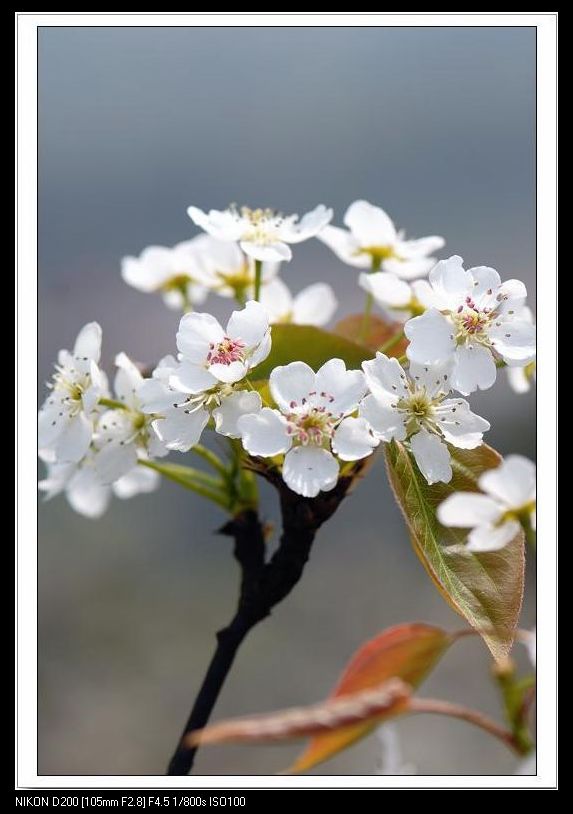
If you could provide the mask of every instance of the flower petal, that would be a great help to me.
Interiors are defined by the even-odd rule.
[[[410,304],[412,297],[412,292],[409,285],[395,274],[389,272],[363,273],[359,275],[359,286],[373,296],[375,301],[382,307],[387,307],[404,308]]]
[[[298,243],[315,236],[327,225],[332,218],[333,214],[333,210],[324,206],[323,204],[319,204],[315,209],[305,214],[299,222],[292,220],[285,220],[283,226],[279,228],[279,234],[282,239],[289,243]]]
[[[137,453],[135,443],[126,443],[124,444],[112,442],[103,447],[95,456],[95,468],[99,479],[102,484],[110,484],[122,477],[132,470],[137,464]]]
[[[142,412],[149,414],[156,413],[160,413],[173,407],[173,403],[182,403],[186,400],[182,394],[171,389],[162,381],[156,378],[151,378],[144,381],[138,391],[138,397],[140,400],[140,408]]]
[[[242,380],[248,371],[248,366],[244,361],[237,360],[228,364],[218,363],[210,365],[207,371],[219,381],[229,384]]]
[[[150,493],[157,489],[160,485],[161,477],[158,472],[143,466],[136,466],[132,471],[115,482],[112,487],[114,495],[121,499],[129,499],[141,493]]]
[[[92,322],[87,324],[82,328],[77,337],[74,346],[74,357],[78,357],[85,361],[91,360],[97,363],[100,359],[102,336],[102,330],[100,326],[97,322]]]
[[[484,296],[492,296],[497,290],[501,284],[501,280],[497,271],[492,268],[484,266],[469,268],[467,273],[471,274],[474,280],[474,286],[472,294],[472,298],[476,301]]]
[[[205,313],[192,312],[184,315],[180,322],[176,338],[178,349],[189,361],[199,363],[205,362],[211,346],[219,344],[223,340],[225,335],[223,329],[217,320],[212,315]]]
[[[483,525],[494,525],[499,519],[503,512],[498,503],[490,497],[478,493],[462,492],[457,492],[450,495],[438,506],[437,515],[439,521],[443,526],[462,528],[470,528]]]
[[[271,457],[285,452],[291,447],[292,441],[288,433],[288,425],[286,420],[279,411],[266,407],[255,413],[244,415],[238,419],[237,425],[245,449],[250,455],[266,457]]]
[[[534,325],[523,320],[505,320],[499,324],[494,324],[488,331],[488,335],[495,349],[508,364],[521,366],[534,360],[536,355],[536,330]]]
[[[441,441],[438,436],[429,433],[425,430],[421,430],[411,438],[410,443],[412,451],[419,469],[426,479],[429,485],[438,482],[448,483],[451,479],[452,475],[450,460],[450,454],[446,444]]]
[[[474,281],[472,274],[463,268],[463,260],[460,256],[454,255],[449,258],[438,262],[431,271],[429,275],[429,280],[437,295],[441,297],[444,306],[451,307],[453,311],[457,306],[464,301],[465,297],[473,293]]]
[[[114,381],[114,389],[117,397],[128,405],[133,406],[137,392],[144,380],[143,377],[138,369],[125,353],[116,354],[115,363],[118,368]]]
[[[435,258],[416,258],[404,260],[396,258],[387,258],[382,263],[383,270],[394,274],[404,280],[413,280],[427,275],[431,269],[435,266],[436,262]]]
[[[165,413],[165,417],[154,421],[152,425],[159,438],[163,441],[168,449],[182,452],[186,452],[199,442],[202,432],[209,419],[209,413],[202,406],[194,410],[173,409]]]
[[[283,322],[288,322],[292,319],[293,303],[293,298],[287,286],[281,279],[277,277],[261,287],[260,303],[265,309],[272,324]]]
[[[468,395],[478,389],[484,390],[489,388],[495,383],[497,372],[495,362],[491,352],[485,347],[476,343],[467,343],[456,348],[454,355],[454,364],[451,376],[451,386],[464,395]]]
[[[66,489],[66,496],[70,504],[75,511],[89,518],[96,519],[102,516],[108,507],[111,495],[110,488],[99,481],[93,467],[79,469],[69,483]]]
[[[473,449],[481,445],[484,432],[490,429],[489,422],[471,411],[468,403],[462,399],[446,399],[435,410],[438,426],[447,441],[458,448],[467,449]]]
[[[209,234],[218,239],[226,241],[235,241],[239,239],[243,230],[244,225],[241,218],[236,216],[234,213],[228,210],[223,211],[211,210],[207,214],[196,206],[191,206],[187,208],[187,213],[193,222]]]
[[[391,219],[384,210],[363,200],[357,200],[350,205],[344,217],[344,223],[350,230],[360,245],[364,247],[385,246],[393,246],[397,239],[396,229]]]
[[[379,440],[374,437],[370,431],[369,425],[364,418],[346,417],[339,425],[335,431],[332,440],[332,450],[342,461],[355,461],[364,458],[371,454],[374,448],[378,446]]]
[[[367,396],[361,403],[359,409],[359,415],[365,419],[371,428],[381,440],[388,442],[393,439],[398,440],[403,440],[406,436],[406,427],[403,415],[395,409],[386,401],[380,400],[373,394]]]
[[[312,397],[312,401],[319,406],[325,406],[329,412],[340,415],[352,412],[357,409],[359,402],[368,390],[364,374],[361,370],[347,370],[344,360],[335,358],[327,361],[316,373],[316,395]]]
[[[412,319],[405,323],[404,330],[406,336],[410,341],[406,351],[408,358],[412,361],[424,365],[441,363],[447,361],[455,350],[455,343],[452,326],[448,319],[435,309],[431,308],[423,314]]]
[[[425,258],[442,248],[445,244],[444,238],[440,236],[428,236],[416,239],[400,241],[397,247],[397,254],[401,257],[406,259]]]
[[[286,243],[279,241],[267,244],[260,244],[247,240],[240,241],[240,246],[244,253],[256,260],[264,262],[275,262],[290,261],[292,258],[292,253],[289,247]]]
[[[515,521],[508,521],[499,526],[495,526],[483,525],[473,529],[468,535],[467,550],[477,553],[493,551],[501,549],[513,540],[518,533],[520,528],[519,524]]]
[[[232,393],[226,397],[221,399],[220,406],[213,410],[212,415],[215,421],[215,428],[218,433],[233,438],[239,438],[241,433],[238,427],[238,420],[244,415],[258,412],[262,406],[262,400],[258,392],[244,390]]]
[[[269,329],[269,320],[267,311],[261,303],[251,300],[246,303],[243,309],[233,311],[227,326],[227,334],[231,339],[242,340],[246,345],[248,349],[256,346],[262,341]]]
[[[66,423],[56,442],[55,448],[56,460],[64,462],[78,462],[84,457],[88,450],[92,439],[92,423],[83,413],[79,413]]]
[[[350,231],[337,227],[327,226],[316,237],[331,249],[340,260],[350,265],[361,268],[369,268],[371,265],[371,257],[366,253],[360,252],[360,245]]]
[[[536,491],[536,465],[525,457],[520,455],[511,455],[506,457],[499,467],[490,470],[481,475],[479,479],[479,485],[482,490],[500,501],[509,508],[519,509],[535,499]]]
[[[169,377],[169,385],[173,388],[181,393],[196,394],[200,393],[211,388],[219,381],[209,370],[202,366],[183,360]],[[173,402],[179,401],[176,393]]]
[[[322,448],[314,446],[299,446],[290,450],[285,457],[282,472],[284,481],[291,490],[300,495],[311,498],[317,496],[320,491],[329,491],[334,488],[338,480],[339,468],[338,462],[330,452]]]
[[[409,393],[406,374],[396,358],[390,358],[378,351],[374,359],[363,362],[362,366],[368,387],[380,400],[394,402]]]
[[[314,372],[307,363],[297,361],[284,366],[278,366],[272,370],[269,381],[270,391],[273,399],[282,412],[289,413],[301,408],[302,398],[308,399],[309,393],[316,389],[316,377]]]
[[[318,282],[303,289],[295,296],[292,309],[293,313],[292,320],[295,324],[304,325],[324,326],[331,320],[338,306],[338,302],[332,287],[326,283]]]

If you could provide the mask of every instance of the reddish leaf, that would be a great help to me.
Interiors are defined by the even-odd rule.
[[[413,687],[418,686],[454,639],[440,628],[420,623],[398,625],[388,629],[361,647],[352,658],[330,697],[337,698],[375,688],[396,677]],[[380,720],[362,722],[335,732],[329,732],[314,737],[304,752],[290,769],[290,772],[302,772],[326,760],[366,735],[378,724]]]
[[[378,350],[402,331],[403,327],[401,323],[387,321],[377,315],[370,315],[368,322],[368,330],[363,337],[364,319],[364,314],[355,314],[346,317],[335,325],[334,333],[347,339],[357,342],[373,351]],[[387,355],[399,357],[404,355],[408,341],[403,336],[397,343],[387,350]]]
[[[376,689],[363,691],[349,696],[336,698],[311,706],[294,708],[272,713],[223,721],[190,734],[187,739],[188,746],[222,743],[264,743],[284,741],[322,733],[342,732],[362,721],[379,723],[382,719],[395,715],[406,710],[410,694],[408,686],[398,679],[392,679]]]

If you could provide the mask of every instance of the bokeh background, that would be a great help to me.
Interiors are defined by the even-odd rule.
[[[349,202],[361,197],[384,206],[410,235],[444,234],[448,253],[459,253],[471,264],[493,264],[505,278],[521,277],[535,295],[535,29],[525,28],[92,28],[39,29],[39,363],[41,386],[49,375],[58,348],[69,347],[82,324],[96,318],[104,329],[103,363],[109,367],[120,349],[147,363],[173,350],[177,318],[159,300],[126,287],[119,276],[120,258],[153,243],[171,245],[197,232],[186,216],[186,206],[223,207],[232,201],[302,212],[321,202],[334,207],[338,224]],[[235,599],[237,577],[228,539],[212,534],[223,520],[217,509],[166,483],[154,496],[115,503],[103,520],[95,523],[75,515],[61,498],[40,506],[39,567],[39,772],[46,774],[162,774],[213,647],[213,632],[229,618]],[[456,628],[462,624],[436,592],[414,556],[380,464],[321,533],[301,585],[246,642],[215,713],[217,718],[315,701],[325,696],[354,648],[389,624],[422,619]],[[459,722],[419,717],[398,723],[405,757],[423,774],[502,774],[513,772],[516,761],[498,742]],[[496,694],[488,678],[489,660],[479,640],[460,641],[425,685],[426,693],[459,700],[499,716]],[[534,455],[534,395],[514,396],[501,373],[497,387],[472,399],[477,411],[493,422],[487,439],[501,451]],[[355,270],[344,266],[322,245],[313,240],[298,247],[283,275],[296,291],[312,280],[325,279],[336,287],[344,314],[362,307]],[[206,748],[197,759],[196,773],[269,774],[287,766],[298,748]],[[372,774],[378,762],[380,745],[373,737],[316,770],[318,774]],[[526,627],[534,622],[533,566],[530,562],[529,596],[522,619]],[[219,317],[228,315],[228,301],[212,299],[207,306]],[[278,519],[272,495],[265,490],[264,516]]]

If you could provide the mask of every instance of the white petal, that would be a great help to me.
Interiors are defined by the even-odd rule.
[[[466,449],[473,449],[481,445],[484,432],[490,429],[489,422],[471,411],[468,403],[462,399],[446,399],[435,410],[437,425],[448,442],[459,448]]]
[[[243,230],[243,222],[230,211],[226,211],[210,210],[208,214],[195,206],[191,206],[187,209],[187,213],[193,222],[209,234],[218,239],[228,241],[234,241],[238,240]]]
[[[133,405],[135,400],[136,393],[144,380],[139,370],[125,353],[119,353],[115,359],[115,363],[118,368],[114,382],[114,391],[119,399],[129,405]]]
[[[468,273],[472,275],[474,282],[472,297],[475,301],[484,296],[492,296],[493,292],[497,292],[497,290],[501,284],[501,280],[497,271],[492,268],[484,266],[469,268]]]
[[[200,393],[211,388],[217,383],[218,379],[207,369],[203,366],[186,361],[182,361],[177,367],[173,373],[169,376],[169,385],[173,388],[183,393],[195,394]],[[176,402],[177,398],[172,400]]]
[[[467,343],[456,348],[454,355],[454,364],[451,376],[452,387],[466,396],[478,389],[484,390],[489,388],[495,383],[497,372],[494,359],[490,351],[483,346],[475,343]]]
[[[404,327],[405,336],[411,341],[406,350],[407,355],[410,360],[423,365],[442,363],[450,359],[455,347],[455,343],[452,326],[448,319],[432,307],[423,314],[408,321]]]
[[[220,406],[213,410],[212,415],[215,421],[215,428],[218,433],[233,438],[239,438],[241,433],[238,427],[238,420],[244,415],[258,412],[262,406],[262,400],[258,392],[244,390],[235,392],[224,398],[222,397]]]
[[[425,308],[434,308],[439,311],[442,306],[442,300],[434,291],[434,290],[427,280],[414,280],[411,284],[411,289],[416,300]]]
[[[313,446],[299,446],[290,450],[285,457],[283,465],[283,479],[289,488],[296,493],[305,497],[316,497],[320,491],[330,491],[337,483],[339,471],[338,463],[332,454],[325,449]]]
[[[392,273],[404,280],[413,280],[427,275],[434,266],[436,262],[434,258],[415,258],[407,260],[403,260],[395,258],[389,258],[382,261],[382,270]]]
[[[511,388],[518,394],[522,394],[530,391],[531,387],[531,381],[533,377],[528,375],[526,370],[527,366],[513,367],[508,366],[506,369],[508,380]]]
[[[524,365],[534,360],[536,353],[536,333],[535,326],[523,320],[507,320],[498,325],[494,324],[488,331],[488,335],[495,349],[508,364]]]
[[[160,246],[149,246],[142,252],[138,258],[132,257],[124,257],[121,264],[121,276],[126,283],[143,292],[152,292],[157,290],[169,280],[173,273],[172,264],[172,253],[170,249]]]
[[[141,493],[149,493],[158,488],[162,477],[154,470],[138,465],[130,472],[115,482],[112,487],[114,495],[121,499],[129,499]]]
[[[499,526],[495,526],[483,525],[473,529],[468,536],[467,549],[476,553],[493,551],[501,549],[513,540],[519,531],[520,525],[514,521],[508,521]]]
[[[379,399],[393,403],[409,393],[406,374],[396,358],[390,358],[378,351],[374,359],[363,362],[362,366],[368,386]]]
[[[537,666],[536,665],[536,629],[535,627],[530,631],[525,632],[526,637],[524,643],[526,647],[530,661],[533,667]]]
[[[266,310],[261,303],[254,301],[248,301],[243,309],[234,311],[229,320],[227,327],[227,336],[236,340],[242,340],[246,345],[248,349],[256,346],[262,341],[269,329],[269,318]]]
[[[410,304],[412,297],[412,292],[410,286],[404,281],[394,274],[389,272],[378,272],[374,273],[361,273],[359,276],[359,286],[372,295],[377,303],[383,307],[389,307],[404,308]]]
[[[489,470],[481,475],[478,482],[481,489],[499,500],[509,508],[518,509],[535,499],[536,491],[536,469],[535,464],[523,456],[517,455],[509,455],[498,468]]]
[[[99,363],[101,350],[102,334],[102,330],[100,326],[97,322],[92,322],[85,325],[79,333],[76,339],[74,347],[74,356],[79,357],[84,360],[92,360]]]
[[[138,391],[138,397],[140,400],[140,408],[142,412],[150,414],[155,413],[160,413],[172,407],[174,403],[181,403],[185,400],[181,393],[173,391],[163,382],[156,378],[151,378],[144,381]]]
[[[254,259],[266,262],[277,262],[290,261],[292,257],[292,252],[287,244],[279,241],[268,244],[260,244],[246,240],[240,241],[240,247],[246,254]]]
[[[288,425],[286,419],[276,410],[265,407],[258,412],[242,416],[237,423],[244,447],[249,454],[256,456],[269,457],[286,452],[290,448],[292,441],[288,433]]]
[[[173,409],[165,413],[165,417],[155,420],[152,425],[154,430],[168,449],[184,452],[189,450],[199,442],[202,432],[209,419],[209,412],[202,407],[191,411],[186,411],[185,408]]]
[[[114,442],[106,444],[96,455],[94,460],[96,472],[99,479],[102,484],[110,484],[122,477],[134,468],[137,464],[137,458],[136,447],[134,443],[126,443],[122,444]]]
[[[58,461],[67,462],[78,462],[84,457],[88,450],[92,439],[92,422],[82,413],[80,413],[67,422],[57,440],[55,447],[55,453]]]
[[[442,248],[445,244],[444,238],[440,236],[428,236],[422,238],[400,241],[397,247],[397,252],[399,256],[408,259],[427,257]]]
[[[305,362],[292,362],[287,365],[274,368],[270,375],[269,384],[272,397],[279,408],[285,413],[289,413],[296,409],[300,409],[303,398],[308,399],[309,393],[315,390],[316,377],[314,372]]]
[[[327,225],[332,218],[333,214],[333,210],[320,204],[313,210],[305,214],[297,224],[294,220],[284,222],[283,226],[279,228],[279,233],[282,239],[289,243],[298,243],[315,236]]]
[[[304,325],[324,326],[331,320],[338,306],[338,302],[331,286],[325,283],[318,282],[305,288],[295,296],[293,306],[293,316],[292,320],[295,324]]]
[[[380,439],[387,442],[393,439],[398,440],[403,440],[406,436],[406,429],[404,417],[386,401],[380,400],[373,394],[367,396],[360,404],[359,412],[360,416],[364,418],[372,429]]]
[[[435,398],[440,394],[446,394],[450,392],[451,388],[451,375],[453,364],[451,359],[444,363],[428,365],[421,365],[415,362],[411,362],[408,371],[408,375],[415,383],[417,389],[423,387],[431,398]]]
[[[76,464],[70,463],[65,464],[53,463],[48,464],[48,471],[45,479],[39,481],[38,486],[39,490],[43,492],[45,500],[49,500],[62,492],[77,470]],[[45,453],[39,456],[44,457]]]
[[[230,384],[240,381],[247,373],[249,368],[245,362],[237,360],[228,364],[218,363],[210,365],[207,371],[219,381]]]
[[[447,483],[451,480],[452,474],[449,451],[446,445],[435,435],[422,430],[411,438],[410,445],[418,467],[430,485],[437,482]]]
[[[359,200],[351,204],[344,217],[344,223],[350,230],[360,245],[364,247],[385,246],[393,246],[397,239],[396,229],[391,219],[384,210],[363,200]]]
[[[270,322],[274,324],[280,322],[290,321],[292,316],[293,300],[291,293],[285,283],[280,278],[276,278],[262,287],[261,291],[260,302],[267,312]]]
[[[332,441],[332,450],[342,461],[355,461],[361,459],[370,455],[379,442],[371,433],[367,421],[363,418],[346,417],[340,424],[335,431]]]
[[[329,360],[317,371],[315,382],[316,395],[312,397],[312,401],[319,406],[325,406],[331,413],[340,415],[350,413],[357,409],[359,402],[368,390],[364,374],[361,370],[347,370],[344,360],[334,358]]]
[[[513,311],[526,321],[533,322],[523,311],[527,295],[526,287],[522,281],[515,279],[510,279],[502,283],[497,292],[497,297],[502,300],[497,309],[497,313],[504,314]]]
[[[50,448],[67,426],[70,420],[69,412],[65,409],[59,409],[64,406],[60,404],[49,405],[47,401],[52,399],[51,395],[38,414],[38,444],[40,448]],[[52,396],[56,400],[58,396]]]
[[[247,360],[249,369],[256,367],[259,364],[267,358],[270,353],[272,345],[271,333],[269,329],[265,335],[260,344],[256,347]]]
[[[498,503],[488,496],[476,493],[464,492],[457,492],[450,495],[438,506],[437,515],[439,522],[445,526],[463,528],[470,528],[487,524],[492,525],[498,521],[503,512]]]
[[[366,253],[360,253],[360,245],[350,231],[336,227],[330,226],[326,226],[317,236],[319,240],[329,247],[342,261],[350,265],[361,268],[369,268],[371,265],[371,257]]]
[[[111,495],[110,488],[99,481],[93,467],[79,469],[68,485],[66,495],[70,504],[75,511],[87,517],[94,519],[101,517],[108,507]]]
[[[463,260],[460,256],[454,255],[447,259],[438,262],[431,271],[429,275],[429,280],[437,295],[441,297],[444,305],[448,304],[453,310],[464,301],[465,297],[473,293],[474,283],[473,276],[463,268]]]
[[[223,340],[225,335],[223,329],[219,323],[212,315],[205,313],[192,312],[184,315],[180,322],[176,338],[179,351],[190,361],[199,363],[206,360],[211,345],[217,345]]]

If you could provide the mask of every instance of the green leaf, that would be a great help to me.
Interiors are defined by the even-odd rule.
[[[170,463],[159,463],[155,461],[148,461],[140,460],[140,464],[157,472],[172,481],[212,501],[227,511],[231,511],[231,501],[226,484],[220,479],[194,468],[182,465]]]
[[[323,330],[316,327],[288,324],[283,325],[279,324],[272,327],[272,349],[268,358],[254,369],[252,378],[257,380],[268,379],[273,368],[295,361],[304,361],[316,371],[319,367],[331,358],[342,358],[349,369],[359,369],[363,360],[373,358],[373,351],[349,339]]]
[[[522,603],[524,579],[524,537],[521,531],[511,543],[499,551],[476,554],[471,552],[463,545],[467,531],[442,527],[436,518],[436,507],[453,491],[480,491],[476,481],[485,470],[499,466],[501,459],[497,452],[485,444],[474,450],[461,450],[451,447],[453,478],[449,484],[428,485],[407,449],[400,443],[394,442],[385,446],[387,468],[394,493],[406,520],[414,549],[436,586],[447,602],[479,632],[496,660],[502,660],[511,649]]]

